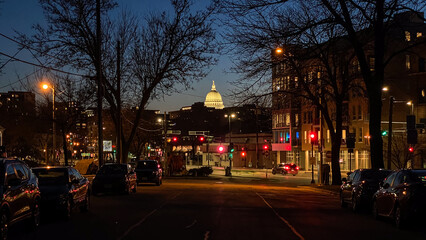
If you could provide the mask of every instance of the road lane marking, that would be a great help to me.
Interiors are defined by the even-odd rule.
[[[193,227],[197,222],[197,220],[194,220],[193,223],[185,227],[185,229],[187,229]]]
[[[304,237],[298,232],[297,231],[288,221],[278,214],[276,210],[263,198],[260,194],[256,192],[256,193],[264,202],[275,214],[278,218],[284,222],[292,231],[292,232],[302,240],[304,240]]]
[[[118,240],[120,240],[124,238],[132,231],[137,227],[139,226],[148,218],[162,208],[171,200],[175,199],[177,196],[181,194],[182,193],[179,193],[177,194],[166,201],[159,207],[156,209],[155,209],[149,213],[139,221],[135,224],[129,227],[128,230],[125,231],[123,235],[118,238]]]

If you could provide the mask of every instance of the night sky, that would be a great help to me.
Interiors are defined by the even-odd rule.
[[[211,89],[212,80],[214,80],[217,89],[222,95],[225,106],[229,106],[226,95],[230,93],[226,90],[232,88],[227,82],[238,77],[224,72],[229,69],[231,63],[228,56],[223,56],[219,58],[219,64],[211,69],[211,73],[202,81],[194,83],[193,90],[186,91],[181,94],[174,94],[170,97],[165,97],[164,101],[156,101],[151,103],[147,108],[164,111],[177,110],[184,106],[188,106],[196,102],[204,101],[205,96]],[[4,0],[0,2],[0,33],[12,38],[16,36],[15,31],[30,34],[33,32],[31,28],[33,24],[38,23],[43,24],[44,18],[42,10],[37,0]],[[39,81],[32,74],[38,68],[19,62],[11,61],[1,69],[0,80],[0,92],[6,92],[12,90],[25,90],[22,86],[26,81],[18,81],[28,75],[30,75],[29,79],[34,82]],[[171,8],[169,0],[118,0],[119,5],[118,9],[130,9],[141,16],[149,11],[169,11]],[[0,35],[0,52],[10,55],[29,62],[38,63],[28,50],[17,51],[17,44]],[[1,67],[8,58],[0,56],[1,61],[0,65]],[[197,1],[196,7],[199,7],[201,1]]]

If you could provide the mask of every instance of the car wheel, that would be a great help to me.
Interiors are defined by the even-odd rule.
[[[394,213],[394,221],[397,228],[403,228],[404,224],[403,216],[402,215],[401,208],[398,206],[397,205]]]
[[[293,174],[293,176],[296,176],[296,174]]]
[[[359,202],[355,196],[353,196],[352,199],[352,211],[354,212],[358,212],[360,208],[359,203]]]
[[[161,180],[158,180],[156,183],[157,186],[160,186],[161,184]]]
[[[340,203],[341,207],[346,207],[347,205],[343,198],[343,196],[341,192],[340,194]]]
[[[63,216],[65,220],[69,220],[71,218],[72,206],[70,200],[69,201],[68,199],[65,207]]]
[[[88,191],[87,193],[83,204],[80,208],[81,213],[82,212],[86,212],[89,211],[90,203],[90,197]]]
[[[130,183],[126,186],[125,193],[125,194],[129,195],[131,192],[131,187]]]
[[[372,212],[373,216],[375,219],[379,219],[380,217],[378,211],[377,201],[375,200],[373,200],[372,208]]]
[[[38,198],[36,201],[35,199],[34,205],[32,211],[32,213],[30,225],[30,230],[35,230],[39,227],[40,223],[40,204]]]
[[[276,170],[274,168],[272,171],[273,176],[274,175],[276,174]]]
[[[7,239],[8,231],[8,222],[9,220],[8,215],[6,211],[2,211],[0,217],[0,239],[5,240]]]

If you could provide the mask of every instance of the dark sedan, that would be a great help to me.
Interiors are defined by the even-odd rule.
[[[295,176],[298,174],[299,168],[296,164],[292,163],[280,163],[280,164],[273,168],[272,170],[272,174],[275,175],[276,173],[280,173],[284,175],[289,174],[293,174],[291,175]]]
[[[89,183],[88,179],[82,176],[75,168],[63,166],[51,167],[40,167],[31,169],[38,178],[41,195],[41,202],[43,210],[49,210],[59,212],[65,219],[69,219],[73,210],[78,207],[82,212],[88,210],[90,202],[89,189]]]
[[[136,166],[135,171],[137,175],[137,183],[154,183],[158,186],[162,184],[162,170],[160,164],[155,160],[140,160],[142,161],[138,161]]]
[[[363,208],[367,208],[371,206],[371,201],[374,194],[379,188],[379,183],[387,176],[392,172],[388,170],[378,169],[358,169],[353,172],[349,175],[347,179],[345,178],[342,179],[342,184],[340,190],[340,198],[341,206],[344,207],[349,203],[355,212]]]
[[[417,217],[424,218],[426,211],[426,170],[415,170],[405,169],[396,171],[390,175],[380,184],[381,186],[379,190],[375,193],[373,201],[373,214],[376,218],[382,216],[393,218],[394,222],[397,227],[403,227],[408,220],[414,219]]]
[[[92,187],[92,191],[93,195],[97,195],[99,193],[122,192],[128,194],[131,192],[135,193],[137,189],[136,179],[136,175],[131,165],[127,164],[104,164],[99,170],[93,180]]]
[[[7,239],[8,232],[8,228],[16,223],[30,219],[30,226],[33,230],[38,227],[40,222],[40,193],[37,181],[37,178],[24,162],[16,159],[8,159],[0,158],[0,239]]]

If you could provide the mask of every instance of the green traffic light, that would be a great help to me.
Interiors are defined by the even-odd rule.
[[[387,136],[388,135],[388,131],[384,130],[383,130],[381,134],[383,136]]]

